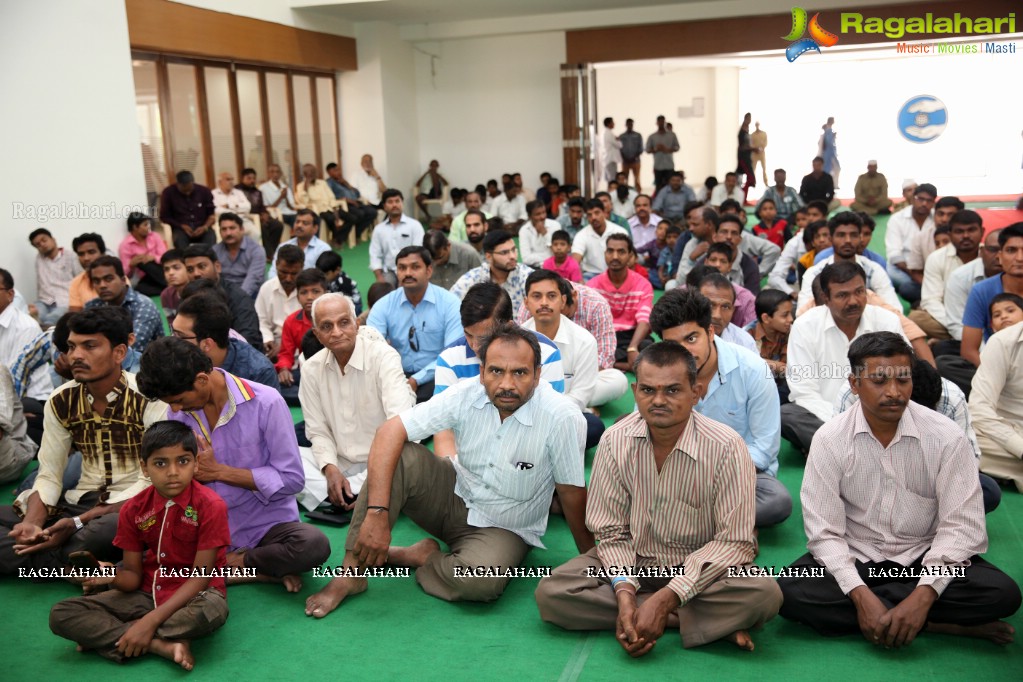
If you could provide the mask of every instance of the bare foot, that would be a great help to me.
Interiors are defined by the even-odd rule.
[[[1015,630],[1010,624],[1000,621],[995,621],[986,624],[971,626],[937,623],[928,623],[926,629],[931,632],[961,636],[987,639],[999,645],[1006,645],[1013,642]]]
[[[177,664],[186,671],[190,671],[194,668],[195,660],[191,652],[189,643],[186,641],[164,640],[165,639],[154,638],[150,644],[149,650],[153,653],[172,661]]]
[[[754,643],[748,631],[744,630],[738,630],[723,638],[727,641],[733,642],[735,644],[741,649],[748,651],[754,651]]]
[[[287,575],[280,579],[287,592],[295,593],[301,590],[303,585],[300,575]]]
[[[408,547],[389,547],[387,563],[399,567],[418,568],[424,565],[429,556],[440,551],[439,543],[431,538],[426,538]]]
[[[306,615],[318,618],[323,618],[338,607],[345,598],[365,591],[368,587],[367,580],[363,578],[340,577],[332,579],[324,588],[307,599],[305,611]]]

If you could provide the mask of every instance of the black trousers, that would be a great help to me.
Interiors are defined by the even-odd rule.
[[[656,168],[654,171],[655,191],[659,190],[663,187],[667,185],[671,176],[676,171],[673,169],[657,170]]]
[[[145,296],[159,296],[163,290],[167,287],[167,283],[163,273],[162,266],[158,263],[154,261],[147,263],[143,263],[135,267],[142,272],[142,276],[135,287],[138,292]]]
[[[970,626],[988,623],[1009,617],[1019,609],[1021,601],[1020,588],[1010,577],[979,556],[974,556],[965,571],[965,577],[953,579],[932,606],[928,616],[930,622]],[[780,613],[784,618],[804,623],[827,637],[860,633],[856,609],[851,599],[844,594],[833,576],[825,571],[824,577],[779,578],[778,583],[785,597]],[[904,568],[921,569],[919,558],[908,568],[892,562],[856,562],[857,572],[871,590],[889,610],[910,595],[917,586],[918,578],[871,577],[870,569],[900,570]],[[818,567],[817,561],[808,552],[793,563],[791,567]]]
[[[283,235],[284,225],[281,221],[269,216],[261,220],[261,237],[267,261],[270,262],[280,243]]]
[[[435,382],[432,380],[426,383],[417,385],[416,394],[417,404],[428,401],[433,395],[435,386]],[[413,376],[414,372],[405,373],[406,378],[409,378]]]
[[[631,330],[615,331],[617,343],[615,353],[615,362],[626,362],[628,359],[628,349],[632,341],[635,330]],[[651,339],[646,338],[639,344],[638,349],[641,350],[652,344]]]
[[[216,233],[212,227],[206,230],[199,238],[193,239],[186,235],[184,231],[180,229],[172,227],[172,240],[176,249],[184,251],[191,244],[196,243],[214,245],[217,240]]]
[[[338,217],[343,221],[343,225],[333,230],[334,242],[342,244],[346,242],[351,231],[354,227],[356,231],[356,238],[361,239],[363,233],[375,223],[378,213],[376,207],[352,204],[347,212],[340,208],[336,209]]]
[[[965,396],[969,398],[972,387],[972,381],[977,369],[971,362],[957,355],[940,355],[935,358],[939,375],[955,384],[964,392]]]

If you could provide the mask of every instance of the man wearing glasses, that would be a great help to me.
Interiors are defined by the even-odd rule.
[[[381,299],[372,308],[367,324],[380,332],[400,355],[403,371],[410,387],[416,394],[418,402],[424,402],[433,395],[436,360],[442,350],[462,337],[463,331],[460,320],[459,299],[450,292],[430,283],[433,270],[431,253],[423,246],[406,246],[399,251],[395,260],[397,279],[401,287]]]
[[[513,309],[518,310],[525,301],[525,282],[533,268],[518,262],[518,252],[512,234],[502,229],[487,233],[483,240],[483,247],[486,263],[467,272],[456,282],[450,291],[461,300],[473,285],[483,282],[493,282],[501,286],[511,297]]]

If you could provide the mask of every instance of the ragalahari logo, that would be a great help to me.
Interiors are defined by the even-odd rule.
[[[786,57],[789,62],[793,62],[800,56],[810,51],[820,52],[820,47],[831,47],[838,43],[838,36],[822,28],[819,22],[819,13],[815,14],[809,22],[807,20],[808,14],[802,7],[792,7],[792,28],[790,34],[783,39],[792,43],[786,50]],[[803,36],[808,28],[810,37],[804,39]]]

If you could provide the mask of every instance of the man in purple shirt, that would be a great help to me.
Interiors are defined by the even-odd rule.
[[[295,495],[303,489],[305,477],[291,416],[282,396],[270,387],[247,381],[212,366],[208,357],[197,347],[179,338],[167,337],[151,344],[143,356],[137,380],[142,395],[159,396],[169,405],[168,419],[184,422],[196,431],[200,445],[195,478],[215,491],[228,505],[231,544],[227,558],[227,566],[255,569],[257,576],[233,579],[228,582],[282,582],[290,593],[301,589],[300,574],[324,563],[330,555],[329,540],[312,525],[300,523]]]
[[[195,182],[192,173],[188,171],[179,171],[176,176],[176,184],[166,187],[161,194],[159,217],[161,222],[169,224],[172,229],[174,247],[183,251],[189,244],[198,243],[214,244],[217,238],[212,228],[215,219],[213,195],[210,189]]]

